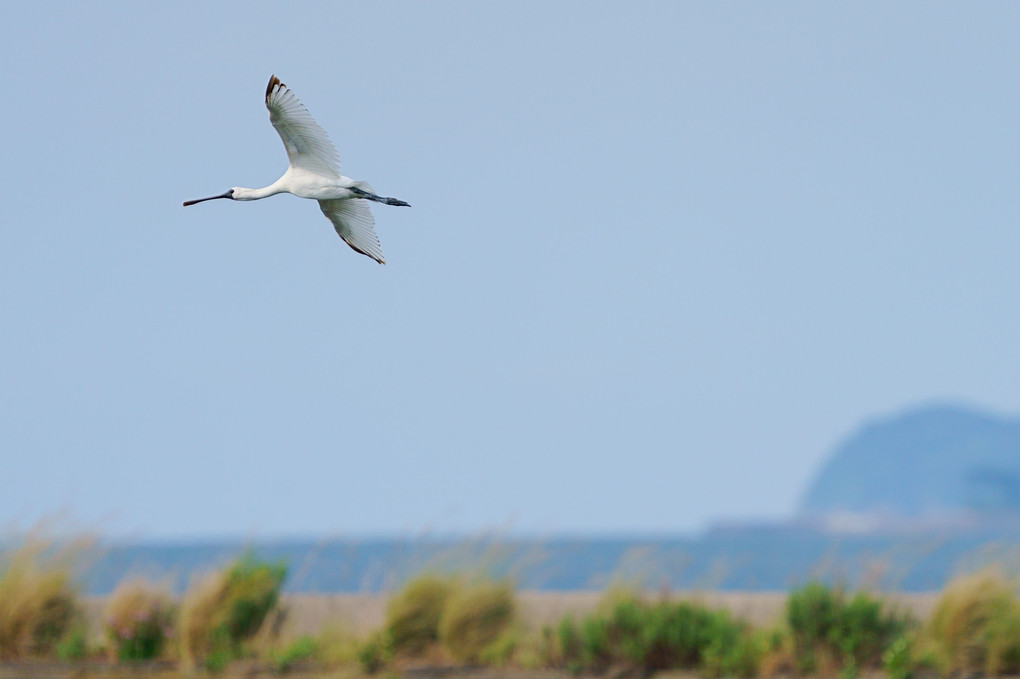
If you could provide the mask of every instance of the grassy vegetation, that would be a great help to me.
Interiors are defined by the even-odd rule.
[[[792,592],[787,601],[786,619],[791,635],[797,668],[803,673],[817,673],[830,674],[834,668],[842,668],[845,674],[854,675],[859,669],[875,669],[881,666],[883,657],[892,644],[906,633],[910,625],[909,620],[888,610],[881,601],[866,593],[858,593],[848,600],[842,590],[830,588],[820,583],[811,583]]]
[[[929,649],[935,664],[945,671],[963,675],[981,673],[991,676],[1020,673],[1020,606],[1014,585],[996,570],[987,570],[952,581],[944,591],[928,624]]]
[[[117,587],[107,602],[104,619],[110,655],[119,661],[138,661],[155,659],[160,656],[172,635],[176,611],[168,591],[141,580],[124,582]]]
[[[389,600],[386,610],[385,628],[388,635],[388,643],[394,652],[410,654],[420,654],[438,642],[440,621],[450,596],[459,586],[458,582],[451,577],[426,574],[418,577],[408,582],[398,593]]]
[[[442,610],[439,626],[439,637],[442,644],[457,661],[469,663],[475,663],[488,656],[494,659],[509,650],[496,648],[504,634],[508,633],[514,620],[516,609],[513,589],[509,582],[481,580],[458,587],[449,597]]]
[[[504,664],[514,652],[515,640],[511,633],[516,616],[516,603],[513,588],[509,582],[434,575],[424,575],[410,581],[391,598],[387,606],[384,628],[364,641],[357,654],[362,669],[369,673],[377,671],[394,660],[428,656],[438,662],[446,662]]]
[[[286,575],[286,566],[281,563],[270,564],[260,561],[248,553],[233,563],[224,571],[214,573],[197,582],[185,596],[181,606],[179,631],[181,656],[185,666],[190,668],[203,667],[213,671],[221,669],[228,663],[245,655],[245,643],[254,637],[278,602],[280,590]]]
[[[71,572],[70,552],[56,548],[51,542],[34,538],[25,541],[20,547],[3,555],[0,565],[0,659],[14,659],[53,654],[78,617],[79,609]]]
[[[888,679],[909,679],[921,673],[927,677],[1020,674],[1020,601],[1015,584],[997,571],[984,571],[949,582],[927,621],[912,620],[875,595],[811,583],[789,592],[783,617],[773,628],[756,627],[724,610],[661,595],[652,599],[639,591],[612,590],[590,612],[563,616],[558,622],[535,630],[520,616],[516,593],[508,581],[445,575],[423,575],[409,581],[389,599],[382,626],[362,638],[333,627],[316,634],[278,636],[283,619],[278,598],[288,570],[283,563],[266,563],[249,554],[194,583],[178,604],[167,591],[144,581],[125,582],[108,598],[98,630],[89,631],[77,597],[68,554],[42,541],[30,541],[0,557],[0,659],[50,658],[70,662],[104,656],[117,663],[162,659],[189,669],[217,671],[238,660],[277,674],[323,671],[353,675],[383,672],[388,676],[414,665],[482,665],[528,669],[551,668],[589,675],[646,675],[659,671],[691,672],[708,677],[824,676],[851,679],[861,673],[884,672]]]
[[[303,662],[315,660],[319,653],[319,643],[315,638],[308,636],[301,636],[279,650],[274,649],[268,650],[268,657],[275,671],[279,673],[287,673]]]
[[[749,625],[734,619],[726,611],[714,610],[688,602],[650,601],[635,593],[618,592],[609,594],[596,611],[577,620],[570,616],[563,618],[554,631],[546,630],[544,635],[551,640],[546,646],[546,664],[575,671],[603,672],[613,667],[624,667],[647,671],[674,669],[700,670],[712,676],[751,675],[756,670],[759,644]]]

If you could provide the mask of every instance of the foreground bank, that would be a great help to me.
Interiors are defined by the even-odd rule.
[[[925,596],[883,595],[811,582],[785,593],[678,595],[667,590],[652,592],[621,583],[598,593],[519,593],[510,579],[489,577],[482,569],[470,573],[437,570],[412,577],[388,595],[337,598],[281,596],[289,572],[286,563],[264,561],[251,552],[193,582],[181,597],[165,583],[126,578],[107,598],[79,597],[75,577],[75,551],[34,543],[6,553],[0,573],[0,659],[22,671],[59,660],[81,670],[146,672],[187,671],[295,672],[301,670],[339,674],[406,673],[420,667],[486,667],[518,671],[560,671],[594,674],[685,670],[707,676],[842,675],[882,670],[894,679],[920,672],[935,675],[978,672],[991,675],[1020,672],[1020,603],[1012,582],[995,569],[955,579],[940,594]]]

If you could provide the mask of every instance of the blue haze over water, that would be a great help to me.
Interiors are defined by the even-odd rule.
[[[815,578],[852,587],[864,586],[896,591],[930,591],[940,589],[950,577],[994,562],[1008,566],[1020,539],[1020,527],[989,528],[984,530],[915,532],[909,535],[885,534],[835,535],[800,527],[760,526],[716,529],[696,538],[655,537],[441,540],[382,539],[305,541],[220,542],[106,545],[80,576],[86,594],[108,594],[124,577],[141,576],[171,581],[175,591],[183,591],[192,577],[219,567],[248,550],[266,560],[284,560],[290,568],[285,590],[295,593],[371,593],[390,590],[412,575],[424,571],[483,572],[492,576],[512,578],[519,589],[547,591],[601,590],[614,583],[635,584],[654,589],[784,590]]]

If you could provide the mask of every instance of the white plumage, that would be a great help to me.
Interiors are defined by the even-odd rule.
[[[280,193],[290,193],[299,197],[317,200],[323,213],[331,222],[339,235],[352,249],[373,259],[381,264],[385,263],[367,200],[397,206],[410,206],[405,201],[377,195],[369,184],[341,175],[339,154],[326,133],[314,120],[298,98],[274,75],[270,79],[266,92],[266,102],[271,122],[283,141],[289,160],[289,167],[282,177],[269,186],[258,189],[235,187],[220,195],[184,202],[186,206],[213,199],[256,200]]]

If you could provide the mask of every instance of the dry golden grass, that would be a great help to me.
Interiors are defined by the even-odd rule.
[[[1016,596],[1016,587],[999,570],[989,569],[971,575],[955,579],[947,585],[929,621],[928,634],[947,669],[964,674],[978,672],[994,676],[1004,671],[1017,672],[1020,655],[1020,603]]]
[[[275,646],[278,639],[278,628],[284,623],[286,615],[279,607],[279,592],[286,575],[285,564],[262,562],[249,553],[237,559],[224,570],[210,575],[196,582],[183,599],[179,620],[179,632],[181,656],[185,667],[194,669],[200,664],[211,670],[217,670],[250,652],[267,651]]]
[[[394,651],[419,654],[438,641],[440,620],[448,601],[459,589],[459,583],[449,577],[430,575],[423,575],[409,581],[403,588],[390,598],[387,604],[385,625],[390,635],[390,642]]]
[[[460,661],[474,662],[480,659],[482,653],[508,630],[516,615],[515,594],[509,582],[481,580],[456,589],[451,594],[442,611],[438,632],[443,645]]]
[[[76,593],[72,584],[71,561],[81,544],[77,543],[59,548],[43,538],[29,537],[16,549],[3,555],[0,567],[0,659],[14,659],[50,651],[71,624],[77,612]]]
[[[227,582],[224,572],[214,572],[196,580],[185,595],[181,603],[178,621],[178,632],[182,664],[186,669],[193,670],[206,658],[210,651],[210,631],[221,622],[219,613],[227,593]]]

